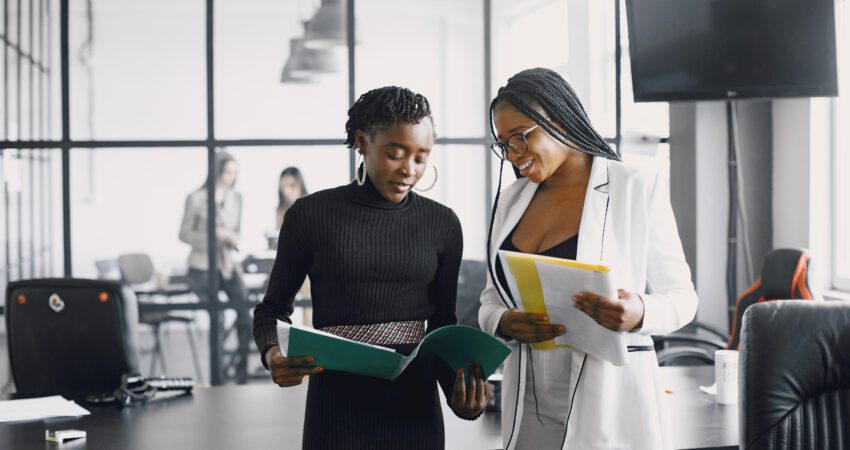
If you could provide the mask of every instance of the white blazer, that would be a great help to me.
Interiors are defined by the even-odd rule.
[[[628,167],[619,162],[594,157],[580,225],[577,259],[586,262],[597,262],[610,267],[617,287],[641,294],[646,309],[641,330],[629,334],[629,346],[653,346],[651,335],[669,334],[693,320],[698,302],[679,237],[669,198],[659,186],[663,180],[659,174]],[[506,449],[514,449],[521,424],[526,378],[527,352],[531,350],[544,366],[554,352],[572,351],[568,397],[555,399],[567,420],[563,448],[574,449],[672,449],[672,439],[666,412],[662,406],[663,388],[659,380],[657,360],[654,351],[631,352],[627,366],[616,366],[576,350],[533,350],[530,345],[511,340],[506,342],[513,349],[505,364],[502,391],[502,425],[503,443]],[[498,248],[523,215],[539,185],[525,179],[519,179],[502,192],[494,224],[490,253],[491,262],[496,262]],[[510,307],[503,302],[496,289],[510,302],[505,292],[488,277],[488,284],[482,293],[479,321],[483,330],[495,336],[501,316]],[[556,370],[537,378],[538,388],[555,374]]]

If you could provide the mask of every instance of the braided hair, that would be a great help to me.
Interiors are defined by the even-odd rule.
[[[355,135],[357,131],[367,132],[370,140],[374,139],[376,133],[384,131],[401,121],[411,124],[416,124],[426,117],[430,119],[433,127],[430,104],[425,97],[406,88],[394,86],[387,86],[371,90],[361,95],[348,111],[348,120],[345,125],[347,136],[345,143],[348,148],[352,149],[356,147]]]
[[[583,153],[619,161],[620,157],[605,141],[593,127],[580,101],[572,88],[557,72],[544,68],[535,68],[522,71],[511,77],[506,85],[500,88],[490,106],[491,130],[493,137],[497,139],[492,119],[494,110],[500,105],[507,103],[535,121],[552,136],[562,143]],[[535,106],[539,106],[546,114],[541,113]],[[558,123],[563,129],[555,126],[553,122]]]

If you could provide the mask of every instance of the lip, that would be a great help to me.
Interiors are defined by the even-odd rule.
[[[403,193],[407,192],[411,189],[412,185],[403,182],[389,181],[388,184],[394,192],[399,193]]]
[[[532,158],[521,163],[518,162],[513,164],[515,167],[520,170],[520,175],[525,176],[527,176],[530,172],[534,166],[536,161]],[[526,163],[530,163],[528,166],[523,169],[520,169],[521,166]]]

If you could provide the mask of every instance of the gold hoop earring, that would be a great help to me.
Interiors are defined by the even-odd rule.
[[[438,171],[435,165],[432,165],[432,168],[435,174],[435,176],[434,180],[429,187],[428,187],[424,189],[420,189],[415,186],[413,188],[419,192],[426,192],[431,190],[436,185],[438,178]]]
[[[355,172],[355,180],[359,186],[363,186],[366,180],[365,163],[365,156],[361,153],[358,152],[359,157],[357,161]],[[361,167],[362,169],[362,180],[361,177]]]

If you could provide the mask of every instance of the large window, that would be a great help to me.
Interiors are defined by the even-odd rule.
[[[560,72],[575,88],[602,136],[634,164],[666,164],[667,104],[632,104],[626,41],[617,19],[624,7],[616,0],[286,0],[91,1],[73,0],[7,0],[1,12],[3,97],[0,112],[0,216],[0,292],[8,281],[39,276],[121,277],[114,264],[122,255],[146,254],[154,265],[153,287],[187,278],[190,247],[180,235],[188,194],[214,191],[206,181],[220,151],[232,155],[238,167],[236,189],[242,197],[238,255],[254,271],[275,254],[281,171],[298,167],[309,193],[351,182],[354,171],[352,153],[342,145],[347,108],[364,91],[386,85],[401,85],[423,93],[432,103],[438,137],[431,161],[440,173],[434,188],[423,195],[451,206],[460,218],[465,238],[464,259],[485,260],[485,239],[499,162],[490,154],[489,100],[514,72],[541,65]],[[223,383],[240,357],[225,352],[235,338],[224,331],[239,320],[234,311],[249,311],[253,303],[200,302],[196,291],[154,310],[187,309],[208,337],[208,381]],[[213,228],[220,211],[197,208]],[[652,135],[651,145],[630,146],[632,136]],[[251,288],[250,302],[262,297],[262,280]],[[210,295],[218,281],[208,278],[206,289]],[[514,179],[512,171],[506,167],[504,186]],[[203,236],[207,245],[215,246],[216,236]],[[430,169],[421,183],[430,184],[434,175]],[[259,359],[252,354],[249,365],[255,368]]]
[[[850,291],[850,237],[847,232],[850,228],[850,164],[850,130],[846,125],[850,120],[850,4],[846,2],[836,2],[838,43],[837,51],[839,62],[839,96],[835,103],[835,119],[833,123],[835,131],[834,152],[834,210],[835,218],[833,232],[835,257],[834,264],[834,286],[840,289]]]

